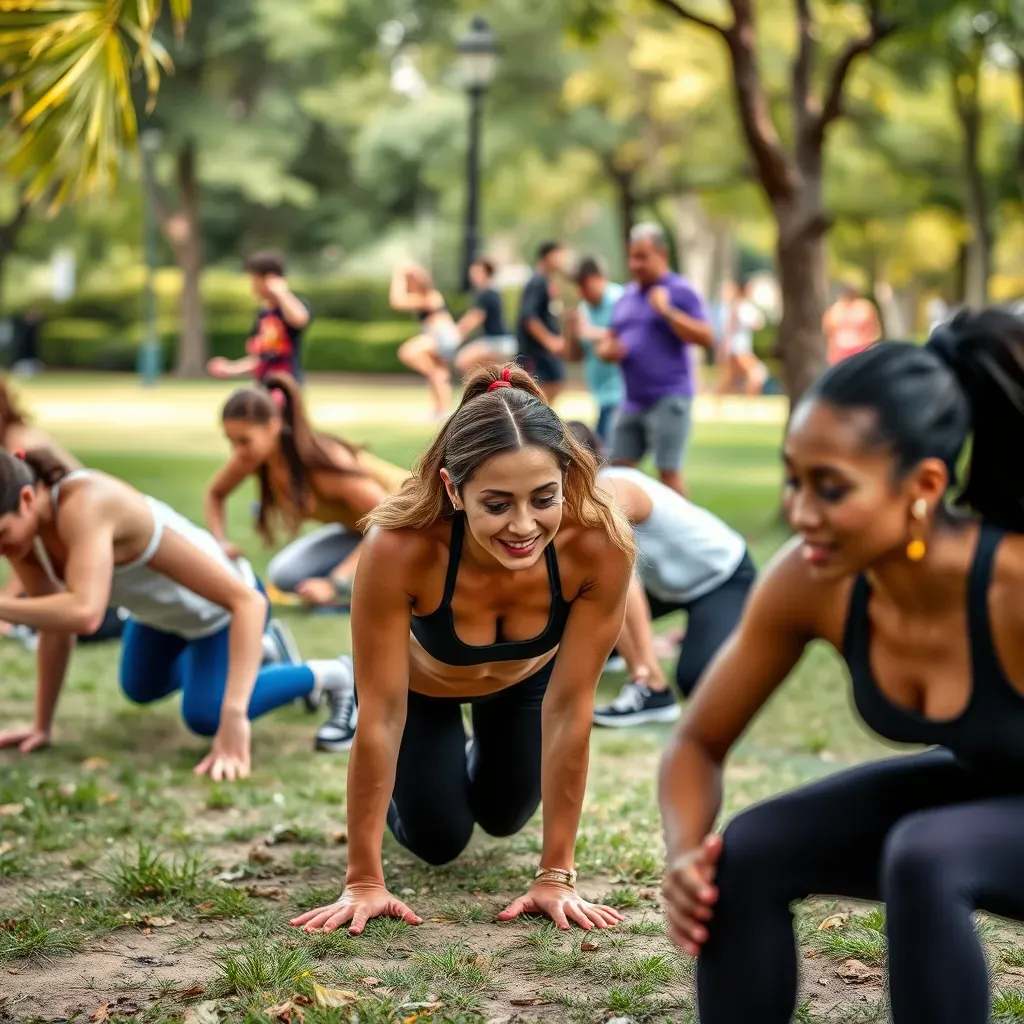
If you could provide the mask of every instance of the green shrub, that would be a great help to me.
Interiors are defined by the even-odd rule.
[[[303,340],[302,365],[307,372],[339,372],[394,373],[407,371],[397,358],[397,348],[417,330],[414,322],[393,320],[369,323],[332,319],[315,319]],[[96,369],[110,371],[132,371],[136,369],[139,347],[145,333],[144,325],[136,322],[120,327],[105,321],[82,318],[67,318],[45,321],[41,331],[40,355],[44,362],[53,368]],[[208,355],[238,358],[245,354],[245,344],[253,324],[252,317],[243,314],[207,321]],[[174,367],[178,335],[173,320],[162,317],[157,326],[164,367]]]

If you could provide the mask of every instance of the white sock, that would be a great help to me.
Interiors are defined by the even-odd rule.
[[[340,658],[308,660],[306,664],[314,675],[314,685],[313,696],[317,700],[325,690],[340,690],[353,686],[353,679],[351,661],[346,655]]]

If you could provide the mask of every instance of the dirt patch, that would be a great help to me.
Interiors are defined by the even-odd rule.
[[[91,941],[82,952],[50,961],[10,964],[0,968],[0,1020],[66,1020],[78,1014],[87,1018],[104,1003],[128,1016],[129,1007],[143,1008],[156,1000],[161,983],[173,983],[178,993],[204,984],[217,973],[210,954],[224,944],[224,931],[216,925],[201,927],[181,924],[147,933],[127,928]]]

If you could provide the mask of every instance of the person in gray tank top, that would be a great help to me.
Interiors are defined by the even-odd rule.
[[[596,725],[620,727],[677,719],[681,711],[655,654],[651,621],[682,610],[689,620],[674,674],[680,693],[689,698],[701,674],[738,623],[756,572],[743,537],[714,515],[635,468],[602,465],[597,480],[632,522],[638,552],[635,574],[628,598],[623,628],[615,649],[625,659],[629,677],[614,702],[593,711]],[[605,455],[598,437],[579,421],[568,424],[575,437],[602,462]]]
[[[258,580],[246,564],[232,563],[213,536],[169,507],[107,474],[86,470],[72,471],[54,452],[44,448],[14,454],[0,450],[0,551],[25,585],[26,598],[0,597],[0,618],[39,630],[36,718],[31,726],[0,731],[0,747],[18,747],[23,754],[48,744],[74,635],[92,632],[111,604],[125,608],[131,616],[125,627],[120,666],[121,687],[128,698],[142,705],[181,691],[184,722],[195,734],[213,737],[212,749],[195,770],[218,781],[245,777],[250,771],[250,720],[301,697],[318,703],[322,693],[352,699],[351,667],[341,660],[261,666],[268,604]]]

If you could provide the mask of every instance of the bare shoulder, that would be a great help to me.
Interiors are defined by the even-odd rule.
[[[571,589],[589,590],[600,580],[627,580],[632,568],[631,557],[618,546],[604,529],[571,524],[561,528],[554,541],[562,570],[563,582],[568,583],[567,592]]]
[[[990,607],[997,612],[1000,618],[1005,618],[1015,626],[1024,626],[1024,553],[1024,534],[1007,534],[1000,543],[994,560],[991,586]]]
[[[793,538],[779,549],[759,573],[749,608],[749,614],[756,617],[763,624],[798,633],[808,638],[828,639],[838,646],[841,640],[853,581],[851,577],[823,578],[814,573],[801,554],[799,538]]]
[[[370,566],[375,574],[382,574],[407,590],[414,592],[413,585],[426,577],[430,569],[440,563],[446,565],[450,548],[450,525],[443,521],[425,529],[402,528],[398,529],[386,529],[375,526],[368,531],[361,545],[360,565]]]

